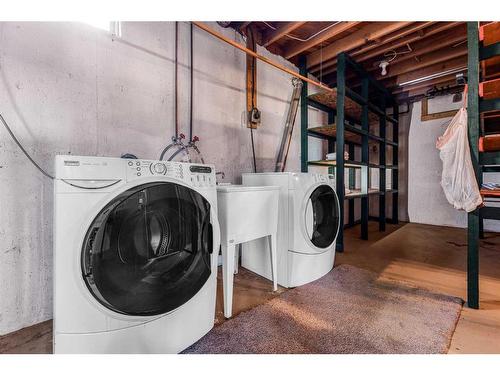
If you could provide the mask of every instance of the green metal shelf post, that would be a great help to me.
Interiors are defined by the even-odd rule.
[[[386,227],[386,168],[382,169],[379,169],[379,188],[380,192],[379,199],[379,231],[385,231]],[[383,141],[379,145],[379,165],[386,165],[386,116],[379,115],[379,134]],[[385,108],[385,99],[383,96],[382,101],[382,108]]]
[[[344,213],[344,198],[345,194],[344,175],[344,148],[345,140],[344,136],[345,114],[346,77],[346,57],[344,53],[338,54],[337,65],[337,91],[336,122],[336,141],[337,145],[336,150],[336,191],[338,196],[340,213],[339,222],[341,230],[339,232],[337,238],[337,251],[342,252],[344,248],[343,243]]]
[[[480,182],[479,152],[478,147],[480,119],[479,114],[479,95],[478,91],[479,83],[479,34],[477,22],[467,22],[468,51],[468,134],[470,151],[472,162],[478,183]],[[468,222],[467,241],[468,245],[467,260],[467,302],[469,307],[479,309],[479,208],[474,211],[468,214]]]
[[[398,203],[399,195],[398,191],[399,187],[398,181],[399,175],[398,168],[398,152],[399,148],[397,147],[399,136],[399,124],[394,122],[393,127],[393,136],[392,138],[393,144],[391,145],[392,149],[392,165],[396,166],[396,168],[392,169],[392,189],[395,191],[392,195],[392,218],[391,222],[394,224],[399,224],[398,214],[399,216],[399,207]],[[393,117],[398,118],[399,116],[399,107],[397,103],[394,103],[393,108]]]
[[[485,60],[500,56],[500,41],[484,47],[479,38],[479,22],[467,22],[468,51],[468,135],[471,158],[477,182],[480,187],[483,180],[483,173],[496,172],[500,171],[500,152],[485,152],[479,151],[479,137],[484,135],[484,131],[481,126],[481,113],[492,111],[500,111],[500,98],[484,99],[479,97],[480,73],[480,63]],[[468,213],[467,244],[467,302],[469,307],[479,309],[479,256],[480,246],[479,239],[483,237],[483,219],[500,220],[500,207],[489,206],[485,201],[486,205],[478,208],[472,212]]]
[[[355,201],[351,199],[351,200],[348,201],[348,210],[349,226],[353,226],[354,225],[355,217]],[[355,187],[355,171],[353,168],[349,168],[348,171],[349,176],[348,187],[350,189],[354,189]],[[355,161],[355,146],[352,142],[347,145],[348,146],[349,160]]]
[[[369,166],[369,137],[368,135],[370,131],[369,124],[369,110],[368,105],[370,81],[366,76],[362,80],[362,96],[365,103],[362,107],[362,113],[361,117],[362,129],[365,133],[362,137],[362,150],[361,160]],[[364,241],[368,239],[368,231],[369,209],[369,197],[367,193],[367,196],[361,198],[361,237]],[[367,168],[366,184],[368,185],[366,187],[368,190],[370,170],[371,169]]]
[[[307,82],[303,82],[301,93],[300,110],[301,108],[301,172],[308,172],[308,106],[308,87]],[[299,66],[300,74],[307,77],[307,61],[305,56],[301,56],[299,59]]]
[[[336,142],[334,139],[328,138],[327,142],[328,144],[328,153],[331,153],[336,152]],[[335,112],[334,110],[330,110],[329,112],[328,110],[328,123],[333,123],[335,120]],[[336,176],[335,168],[333,167],[328,167],[328,173]]]

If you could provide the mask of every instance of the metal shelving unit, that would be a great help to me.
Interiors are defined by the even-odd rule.
[[[478,22],[467,22],[468,53],[468,135],[472,161],[479,187],[482,185],[483,173],[500,172],[500,150],[485,152],[479,151],[479,138],[487,134],[500,133],[498,127],[500,115],[500,91],[495,83],[500,75],[498,67],[498,56],[500,56],[500,29],[498,21],[481,27]],[[489,206],[487,201],[485,205],[468,214],[468,231],[467,240],[468,244],[467,267],[467,300],[468,306],[475,309],[479,308],[479,240],[483,235],[483,219],[500,220],[500,207]],[[485,122],[487,117],[493,119],[497,126],[490,132]],[[489,91],[484,89],[490,87]]]
[[[340,53],[337,58],[337,79],[333,92],[323,92],[309,96],[307,82],[303,85],[301,99],[301,170],[307,173],[309,165],[328,167],[329,172],[336,175],[336,188],[340,203],[340,211],[344,213],[344,202],[348,203],[348,223],[344,224],[344,218],[341,214],[340,221],[341,227],[361,224],[361,239],[368,239],[368,220],[373,219],[369,215],[369,197],[379,197],[379,215],[375,218],[379,223],[379,230],[384,232],[386,223],[386,195],[392,194],[392,214],[389,222],[398,223],[398,106],[390,92],[366,72],[363,68],[345,53]],[[328,140],[328,152],[336,152],[336,161],[320,160],[308,161],[309,136]],[[309,127],[308,114],[309,106],[328,113],[328,125],[318,125]],[[379,190],[370,189],[370,168],[379,169]],[[375,143],[379,148],[379,164],[370,163],[369,147]],[[361,220],[355,220],[355,199],[361,199]],[[355,169],[361,169],[361,189],[355,189]],[[307,76],[306,60],[302,57],[299,62],[301,75]],[[345,194],[344,172],[346,168],[349,172],[348,186],[352,193]],[[341,230],[337,239],[337,251],[343,251],[343,233]],[[392,148],[392,164],[386,165],[387,146]],[[386,170],[391,170],[391,188],[387,190],[386,181]],[[386,126],[392,126],[392,140],[386,137]],[[361,148],[361,160],[355,160],[355,148]],[[349,160],[344,160],[344,147],[348,147]],[[348,71],[350,80],[354,77],[355,85],[347,85]],[[374,125],[378,125],[379,135],[372,132]],[[387,108],[392,108],[392,116],[387,113]]]

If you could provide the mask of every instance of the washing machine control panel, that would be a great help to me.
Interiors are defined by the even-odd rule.
[[[127,162],[127,175],[129,179],[137,178],[155,175],[161,175],[179,179],[183,179],[184,173],[181,163],[170,163],[159,161],[140,160],[132,159]]]
[[[188,169],[189,170],[190,180],[191,184],[196,187],[214,187],[216,184],[215,171],[212,166],[200,165],[190,165]]]
[[[212,187],[216,185],[216,181],[214,168],[212,166],[175,162],[153,161],[132,159],[127,161],[127,176],[129,180],[139,178],[150,176],[165,176],[181,180],[188,184],[198,187]]]

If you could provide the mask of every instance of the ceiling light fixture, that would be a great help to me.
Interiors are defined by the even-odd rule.
[[[385,60],[384,60],[380,62],[379,66],[381,69],[381,75],[384,76],[387,74],[387,68],[389,64],[389,62]]]

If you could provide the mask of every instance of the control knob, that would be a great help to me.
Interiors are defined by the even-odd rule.
[[[166,170],[166,166],[164,164],[160,163],[156,163],[153,167],[154,172],[158,174],[164,174]]]

